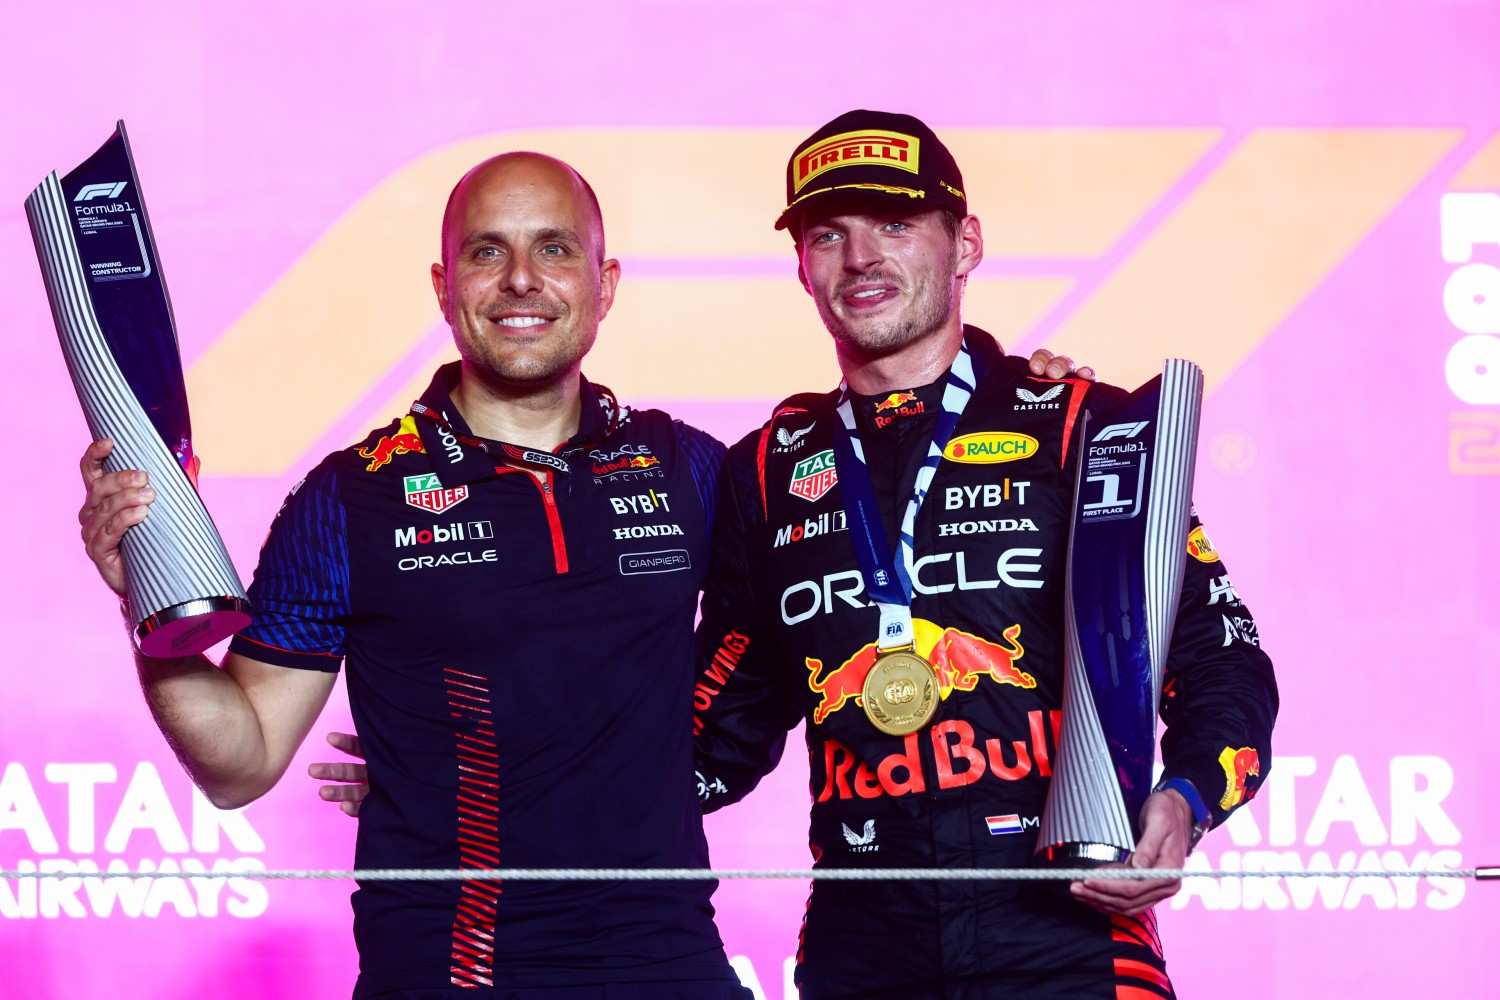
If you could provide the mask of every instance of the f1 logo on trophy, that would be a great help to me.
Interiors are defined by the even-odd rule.
[[[1167,360],[1162,373],[1105,413],[1084,414],[1065,597],[1064,696],[1058,759],[1040,827],[1037,854],[1043,864],[1091,864],[1124,861],[1134,852],[1140,810],[1151,791],[1163,675],[1182,588],[1203,380],[1202,370],[1190,361]]]
[[[115,439],[115,448],[105,461],[106,470],[145,469],[158,496],[147,519],[127,530],[121,542],[128,580],[127,608],[143,653],[150,656],[182,656],[205,650],[250,623],[246,593],[196,489],[198,459],[193,453],[187,399],[174,321],[123,123],[118,122],[115,134],[91,157],[59,181],[54,171],[26,198],[26,210],[62,350],[92,437]]]

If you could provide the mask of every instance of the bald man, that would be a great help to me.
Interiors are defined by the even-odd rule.
[[[481,163],[460,181],[449,198],[432,285],[463,360],[441,368],[409,413],[323,461],[293,490],[271,528],[250,593],[256,615],[218,667],[205,659],[136,658],[151,711],[190,774],[218,807],[241,807],[277,783],[324,705],[342,662],[373,789],[361,805],[356,861],[359,868],[707,867],[707,853],[692,779],[692,623],[708,560],[707,533],[722,445],[658,411],[628,411],[579,369],[614,298],[620,265],[607,257],[598,200],[575,170],[549,157],[516,152]],[[490,994],[520,1000],[725,1000],[744,997],[712,922],[711,882],[474,882],[363,882],[352,897],[361,970],[354,997],[433,998]],[[145,516],[152,494],[142,472],[103,473],[109,443],[100,441],[85,454],[84,541],[107,584],[124,593],[119,537]]]

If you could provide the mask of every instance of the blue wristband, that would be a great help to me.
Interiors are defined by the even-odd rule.
[[[1191,852],[1211,826],[1212,813],[1192,783],[1186,779],[1181,777],[1163,778],[1152,791],[1175,790],[1185,799],[1191,810],[1194,822],[1188,849]]]
[[[1195,825],[1207,826],[1211,819],[1212,813],[1194,786],[1188,779],[1180,777],[1165,778],[1157,784],[1154,791],[1160,791],[1170,789],[1177,791],[1188,803],[1192,812]]]

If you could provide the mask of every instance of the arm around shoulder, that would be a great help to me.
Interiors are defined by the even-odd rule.
[[[755,596],[750,563],[750,531],[760,515],[752,435],[729,452],[722,471],[713,530],[713,548],[696,641],[699,671],[694,688],[695,765],[705,813],[742,799],[780,760],[787,732],[801,720],[783,654]]]

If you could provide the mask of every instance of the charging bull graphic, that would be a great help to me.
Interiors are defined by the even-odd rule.
[[[876,401],[875,408],[878,413],[896,409],[905,404],[913,401],[917,398],[914,393],[906,391],[891,392],[886,398]]]
[[[373,448],[360,448],[358,454],[369,461],[366,470],[372,472],[377,471],[390,463],[396,455],[426,452],[412,417],[408,415],[402,418],[395,434],[382,436]]]
[[[945,700],[955,691],[972,692],[983,675],[997,683],[1032,689],[1036,687],[1035,678],[1014,665],[1025,653],[1019,641],[1020,624],[1008,626],[1003,633],[1006,645],[1002,646],[956,628],[944,628],[924,619],[913,619],[916,651],[927,659],[938,676],[940,698]],[[809,674],[808,687],[822,698],[813,713],[814,724],[820,724],[851,701],[862,705],[861,694],[865,680],[876,660],[878,646],[870,642],[840,665],[819,677],[824,665],[820,659],[805,658]]]
[[[1218,758],[1226,776],[1226,789],[1220,801],[1220,807],[1227,810],[1233,808],[1253,795],[1247,788],[1247,777],[1260,775],[1258,751],[1254,748],[1241,748],[1225,747]]]

